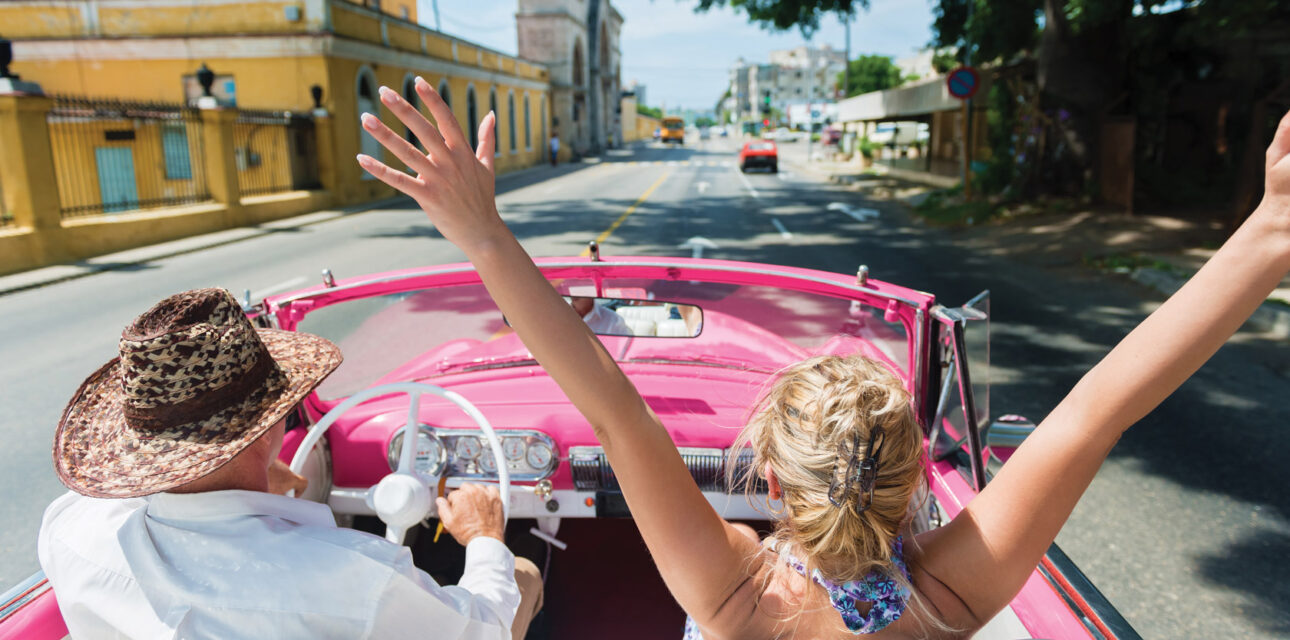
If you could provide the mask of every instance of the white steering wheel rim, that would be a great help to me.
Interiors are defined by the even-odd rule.
[[[416,429],[419,424],[420,395],[429,393],[450,401],[474,421],[486,438],[494,457],[498,461],[497,470],[504,522],[509,521],[509,496],[510,486],[509,471],[502,462],[505,458],[500,442],[491,424],[475,406],[459,394],[435,385],[412,382],[398,382],[370,387],[354,394],[334,407],[311,427],[293,456],[290,467],[293,472],[300,473],[310,452],[333,423],[347,411],[374,397],[398,393],[408,394],[409,398],[408,419],[402,430],[403,441],[397,470],[386,476],[405,475],[415,479],[429,491],[430,485],[415,472]],[[392,525],[382,517],[387,526],[387,539],[400,544],[408,527]],[[421,520],[429,516],[436,510],[432,500]],[[295,495],[293,490],[286,495]],[[376,485],[370,490],[375,493]]]

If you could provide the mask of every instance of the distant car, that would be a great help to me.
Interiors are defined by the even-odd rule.
[[[775,140],[781,142],[794,142],[799,141],[801,137],[801,133],[790,129],[781,127],[772,131],[767,131],[763,133],[763,138],[769,140]]]
[[[842,136],[841,130],[834,128],[828,128],[823,132],[822,141],[824,144],[831,145],[837,145]]]
[[[699,140],[705,140],[710,139],[710,129],[706,127],[700,127],[699,130]]]
[[[656,141],[660,139],[661,135],[661,130],[660,128],[656,128],[653,133],[653,137]]]
[[[747,172],[750,168],[759,167],[766,167],[773,173],[777,173],[778,156],[776,143],[772,141],[752,141],[745,144],[739,153],[739,167],[742,172]]]
[[[729,135],[729,131],[726,127],[722,127],[718,129],[720,137],[728,137]]]

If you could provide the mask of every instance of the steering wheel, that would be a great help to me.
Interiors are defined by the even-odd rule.
[[[406,531],[432,515],[436,508],[430,489],[439,478],[425,478],[415,472],[416,435],[421,394],[428,393],[439,396],[453,403],[474,421],[486,438],[496,461],[506,460],[500,442],[489,422],[476,407],[459,394],[435,385],[411,382],[399,382],[372,387],[354,394],[336,406],[311,427],[295,453],[290,465],[292,472],[300,473],[310,452],[330,426],[345,412],[374,397],[398,393],[409,395],[409,408],[407,421],[402,430],[403,438],[398,467],[369,490],[367,500],[375,509],[379,518],[387,525],[386,539],[402,545]],[[504,523],[509,519],[509,471],[504,464],[498,464],[499,489],[502,501]]]

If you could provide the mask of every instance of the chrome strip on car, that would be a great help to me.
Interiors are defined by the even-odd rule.
[[[898,295],[818,277],[763,269],[697,264],[687,264],[681,267],[675,263],[644,261],[616,261],[606,262],[541,263],[537,265],[539,269],[558,268],[572,268],[611,269],[619,267],[679,268],[782,277],[832,286],[849,292],[860,293],[898,302],[917,308],[918,303]],[[472,267],[458,267],[451,269],[429,270],[371,279],[330,288],[298,294],[278,301],[279,306],[324,295],[329,295],[375,284],[395,282],[434,275],[443,275],[477,271]]]
[[[51,588],[42,570],[37,572],[4,593],[0,598],[0,623],[10,617],[26,604],[39,597]]]
[[[1085,626],[1094,638],[1110,640],[1141,640],[1141,636],[1113,605],[1061,549],[1053,542],[1044,557],[1070,586],[1073,593],[1064,588],[1042,562],[1037,567],[1039,571]],[[1073,598],[1078,598],[1084,602],[1098,620],[1112,635],[1108,637],[1098,629],[1093,620],[1089,620]]]

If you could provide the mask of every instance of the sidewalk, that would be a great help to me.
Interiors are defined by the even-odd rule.
[[[240,227],[100,256],[72,263],[49,266],[0,277],[0,296],[87,276],[106,271],[125,268],[234,243],[288,230],[301,228],[394,205],[415,206],[410,199],[401,196],[340,209],[319,211],[248,227]],[[555,167],[543,164],[511,172],[498,177],[497,192],[502,193],[582,169],[600,162],[599,157],[589,157],[575,163],[564,163]]]
[[[1062,213],[1033,213],[991,220],[983,224],[949,229],[956,242],[981,253],[1007,256],[1047,267],[1078,266],[1126,277],[1169,296],[1175,292],[1209,260],[1228,235],[1221,222],[1193,220],[1156,215],[1127,215],[1121,213],[1081,209]],[[795,170],[837,183],[872,199],[903,202],[912,208],[921,202],[936,186],[926,173],[911,181],[899,171],[863,170],[855,163],[788,161]],[[1286,277],[1246,324],[1247,328],[1284,340],[1290,339],[1290,276]]]

